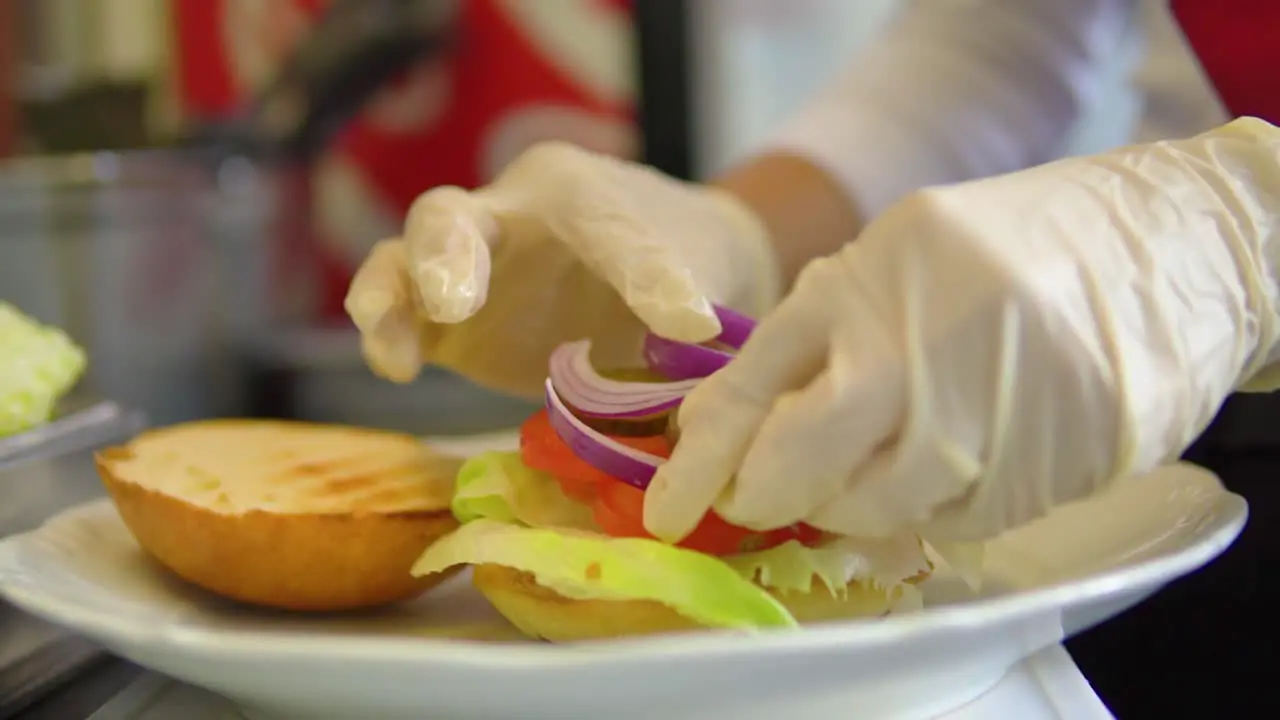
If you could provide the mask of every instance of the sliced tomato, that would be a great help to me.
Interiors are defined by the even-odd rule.
[[[605,533],[614,537],[652,537],[643,526],[643,491],[613,478],[582,460],[561,440],[552,427],[545,409],[528,418],[521,428],[520,443],[522,461],[529,467],[554,475],[566,496],[591,505],[596,522]],[[711,555],[727,555],[770,548],[794,539],[811,546],[824,536],[820,531],[803,524],[762,533],[731,525],[714,513],[708,513],[694,531],[677,545]],[[666,459],[670,454],[672,442],[665,436],[639,437],[610,436],[614,441]]]
[[[644,491],[618,481],[614,480],[599,486],[593,509],[596,521],[607,535],[618,537],[652,537],[643,526]],[[681,541],[678,546],[712,555],[727,555],[739,552],[753,532],[730,525],[710,512],[691,534]]]
[[[639,538],[649,538],[653,537],[645,529],[641,517],[625,514],[604,498],[618,491],[611,485],[617,485],[634,490],[628,486],[615,480],[611,484],[602,486],[602,490],[593,498],[592,505],[593,516],[596,523],[604,533],[611,537],[620,538],[630,537]]]
[[[753,531],[730,524],[710,511],[698,525],[678,546],[712,555],[729,555],[774,547],[794,539],[806,545],[813,545],[824,536],[820,531],[803,524],[766,532]],[[598,485],[593,510],[596,522],[606,534],[617,537],[651,537],[643,525],[644,491],[618,481],[612,480]]]
[[[522,460],[528,467],[551,474],[556,478],[566,495],[581,502],[590,503],[595,498],[597,485],[603,482],[610,484],[622,484],[613,478],[590,465],[575,455],[569,446],[561,440],[552,427],[545,408],[532,416],[521,426],[520,447]],[[670,455],[670,443],[664,436],[632,437],[610,436],[613,440],[638,450],[665,458]]]

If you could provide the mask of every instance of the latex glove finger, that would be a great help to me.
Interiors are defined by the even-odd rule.
[[[968,454],[922,432],[909,431],[895,446],[882,448],[851,474],[845,491],[823,505],[807,522],[817,528],[839,534],[866,537],[886,537],[907,529],[917,530],[925,525],[932,526],[932,515],[952,503],[960,502],[976,483],[982,469]],[[941,534],[930,533],[929,539],[952,541],[980,540],[990,536],[977,537],[959,536],[945,532]]]
[[[641,322],[658,335],[685,342],[703,342],[716,336],[722,330],[710,299],[704,294],[678,251],[680,239],[669,235],[673,232],[695,236],[706,229],[680,222],[676,229],[665,228],[654,215],[655,207],[685,205],[697,190],[666,178],[656,171],[559,142],[542,142],[527,150],[505,170],[488,193],[498,206],[522,208],[522,215],[539,220],[549,234],[594,275],[609,284]]]
[[[344,308],[361,334],[362,352],[370,368],[380,376],[396,382],[409,382],[417,375],[423,363],[419,339],[419,331],[413,287],[406,272],[406,244],[397,238],[378,242],[354,276],[344,301]]]
[[[490,244],[497,241],[499,226],[492,212],[492,205],[480,193],[470,193],[457,187],[439,187],[424,193],[415,200],[406,218],[405,232],[408,260],[408,274],[415,285],[423,315],[434,323],[458,323],[474,315],[486,302],[491,267]]]
[[[701,383],[682,403],[677,420],[681,435],[668,461],[659,468],[645,494],[644,521],[646,529],[655,536],[674,543],[692,531],[729,483],[746,454],[760,425],[780,394],[802,386],[821,370],[828,349],[823,325],[797,291],[758,326],[737,357],[724,368]]]
[[[768,530],[805,520],[815,507],[820,507],[843,490],[853,469],[862,464],[900,425],[902,410],[902,377],[893,366],[875,361],[855,364],[843,360],[834,362],[804,390],[781,397],[759,429],[737,475],[731,492],[715,506],[718,513],[730,523],[753,529]],[[790,481],[799,473],[805,475],[802,483]]]
[[[593,205],[570,208],[570,220],[552,223],[552,231],[587,268],[611,285],[634,314],[654,333],[678,341],[695,343],[710,340],[720,333],[721,325],[714,311],[711,299],[706,296],[670,241],[652,237],[653,229],[642,216],[611,206],[603,217],[598,206],[605,199],[583,193],[582,197],[590,197]]]
[[[829,312],[840,314],[842,321],[829,324],[832,341],[824,370],[804,389],[781,397],[761,425],[737,475],[731,492],[716,505],[717,512],[729,522],[754,529],[765,530],[796,523],[843,489],[851,472],[899,430],[904,410],[905,390],[899,346],[880,321],[867,311],[874,304],[862,296],[859,286],[833,286],[839,278],[829,260],[808,270],[801,279],[796,292],[822,300]],[[798,472],[805,474],[803,483],[791,481]]]

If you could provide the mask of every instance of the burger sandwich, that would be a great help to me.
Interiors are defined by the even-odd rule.
[[[673,546],[648,535],[642,517],[645,487],[673,447],[675,409],[699,381],[726,364],[752,331],[752,320],[718,307],[724,332],[713,342],[694,346],[647,335],[644,348],[647,369],[601,372],[591,364],[589,341],[567,343],[553,352],[546,387],[546,407],[523,423],[518,452],[488,452],[467,460],[457,475],[451,509],[461,526],[432,544],[414,564],[413,574],[425,577],[463,565],[473,565],[473,584],[503,616],[530,637],[560,642],[710,628],[745,631],[796,626],[800,622],[874,616],[921,606],[917,584],[934,570],[921,539],[911,534],[880,540],[834,537],[802,523],[764,533],[736,527],[710,511],[692,533]]]

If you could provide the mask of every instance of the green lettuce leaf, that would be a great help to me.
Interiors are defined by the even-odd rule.
[[[709,627],[747,630],[772,627],[794,627],[797,623],[788,610],[773,596],[718,559],[651,540],[632,538],[610,538],[573,530],[527,527],[498,520],[482,518],[470,521],[430,546],[415,564],[412,571],[415,576],[428,575],[461,564],[496,564],[530,573],[538,584],[571,599],[648,600],[661,603],[694,621]]]
[[[24,431],[48,421],[53,415],[57,401],[71,389],[84,373],[87,363],[85,352],[59,329],[41,325],[8,303],[0,302],[0,437]]]
[[[597,531],[590,508],[567,497],[552,476],[523,465],[519,452],[485,452],[467,460],[458,472],[451,508],[453,515],[463,524],[482,518],[542,528],[568,528]]]
[[[654,599],[706,625],[714,621],[728,627],[744,627],[759,623],[744,616],[726,614],[722,596],[706,592],[724,582],[726,571],[737,577],[726,589],[736,597],[768,597],[770,607],[776,603],[761,587],[786,593],[807,594],[817,583],[840,596],[854,579],[885,589],[887,596],[902,587],[901,595],[910,595],[903,581],[931,567],[919,541],[913,535],[879,542],[844,537],[819,547],[807,547],[795,541],[768,549],[719,559],[646,539],[613,539],[600,534],[586,506],[565,496],[553,476],[525,467],[518,452],[485,452],[466,461],[458,474],[452,511],[464,526],[459,535],[436,544],[420,559],[419,572],[433,572],[453,564],[493,563],[535,574],[539,583],[563,595],[581,599]],[[561,541],[595,562],[606,559],[615,570],[592,581],[585,580],[582,562],[565,564],[545,553],[561,551]],[[626,566],[642,557],[643,565],[627,571]],[[715,575],[700,575],[712,567],[717,568]],[[544,543],[536,551],[528,548],[534,543]],[[482,520],[484,530],[471,529]],[[706,578],[718,578],[708,587]]]

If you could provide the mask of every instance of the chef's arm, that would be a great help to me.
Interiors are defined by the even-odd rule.
[[[1054,159],[1064,146],[1069,132],[1103,87],[1104,68],[1136,14],[1136,0],[908,0],[886,31],[759,153],[714,181],[751,205],[769,229],[787,282],[812,258],[833,253],[890,203],[918,188],[1010,172]]]

